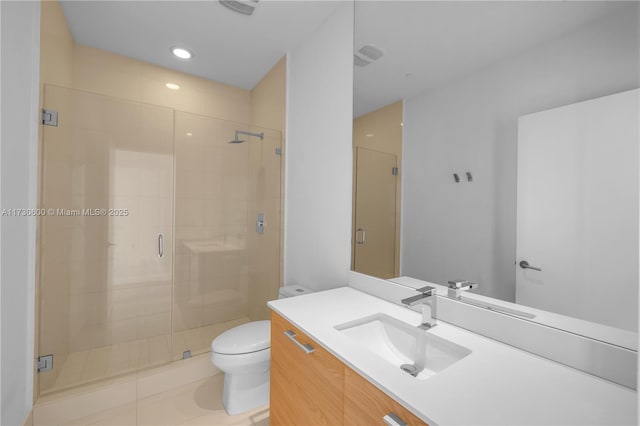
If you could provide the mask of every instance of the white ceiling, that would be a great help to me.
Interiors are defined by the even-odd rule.
[[[215,0],[199,1],[62,1],[62,7],[74,39],[78,43],[106,50],[161,66],[246,89],[251,89],[285,53],[307,39],[339,5],[341,1],[291,1],[261,0],[252,16],[241,15],[222,6]],[[177,60],[168,50],[174,45],[185,46],[196,54],[190,61]]]
[[[541,43],[549,41],[613,13],[638,13],[638,2],[593,1],[373,1],[359,0],[355,2],[355,48],[371,43],[386,52],[381,59],[363,68],[355,67],[354,115],[359,116],[403,98],[410,97],[471,73]],[[215,0],[194,1],[63,1],[62,6],[75,41],[162,66],[250,90],[285,53],[306,40],[343,1],[309,0],[261,0],[253,15],[249,17],[230,11]],[[186,46],[195,53],[194,59],[187,61],[176,60],[169,50],[172,45]]]
[[[449,81],[457,79],[541,43],[547,42],[613,13],[632,13],[638,15],[638,2],[590,1],[357,1],[355,8],[355,49],[371,43],[386,52],[384,57],[362,68],[355,67],[354,116],[359,116],[398,100],[416,95]]]

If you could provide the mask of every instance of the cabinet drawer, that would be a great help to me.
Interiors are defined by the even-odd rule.
[[[391,413],[409,425],[427,425],[421,420],[401,405],[388,396],[361,376],[349,368],[345,366],[345,385],[344,392],[345,396],[344,413],[344,425],[385,425],[383,418]]]
[[[272,312],[271,319],[270,421],[271,425],[338,425],[343,423],[344,389],[344,364],[279,315]],[[299,345],[310,345],[313,351],[308,353]],[[296,337],[289,337],[284,332],[293,332]]]

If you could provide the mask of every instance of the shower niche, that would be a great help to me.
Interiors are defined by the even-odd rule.
[[[40,184],[40,207],[48,213],[38,219],[39,337],[38,354],[54,356],[53,369],[38,374],[40,395],[62,390],[181,359],[185,350],[194,355],[208,351],[211,340],[226,329],[245,322],[266,318],[266,301],[276,298],[280,280],[281,155],[281,135],[278,131],[57,86],[45,85],[44,107],[58,112],[58,126],[43,126]],[[269,221],[264,234],[255,233],[255,216],[264,211]],[[263,139],[244,135],[244,143],[229,143],[236,134],[263,134]]]

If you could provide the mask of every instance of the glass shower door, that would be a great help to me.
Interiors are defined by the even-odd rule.
[[[39,355],[54,355],[53,369],[38,374],[41,394],[119,375],[170,360],[173,211],[173,110],[135,103],[62,87],[45,86],[45,108],[58,112],[58,127],[44,126],[40,206],[47,214],[39,218],[39,280],[40,284]]]
[[[280,132],[183,112],[176,112],[175,124],[176,162],[175,255],[173,321],[173,358],[177,359],[206,352],[215,337],[229,328],[253,320],[267,318],[266,301],[277,298],[280,272],[280,157],[279,152],[281,141]],[[256,222],[261,213],[266,225],[263,233],[257,233]],[[230,143],[235,137],[236,131],[245,132],[237,134],[242,143]],[[245,133],[263,134],[262,138]]]

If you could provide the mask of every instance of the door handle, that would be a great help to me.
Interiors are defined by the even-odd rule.
[[[361,245],[365,243],[366,232],[364,228],[358,228],[356,231],[356,243]],[[361,233],[362,237],[359,241],[358,237],[358,233]]]
[[[529,264],[526,260],[521,260],[523,261],[519,262],[519,266],[523,269],[531,269],[537,271],[542,271],[542,269],[537,267],[531,266]]]

